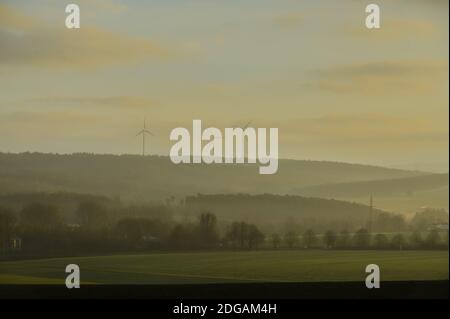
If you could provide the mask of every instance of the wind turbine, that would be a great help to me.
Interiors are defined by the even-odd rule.
[[[142,156],[145,156],[145,138],[146,134],[151,135],[149,136],[154,136],[154,134],[148,130],[146,128],[146,122],[144,118],[144,124],[143,128],[136,136],[142,135]]]
[[[251,121],[247,122],[244,126],[245,127],[242,127],[243,130],[247,129],[251,123]]]
[[[242,127],[238,125],[234,125],[231,127],[236,128],[241,128],[243,130],[247,129],[251,123],[251,121],[248,122],[243,126]]]

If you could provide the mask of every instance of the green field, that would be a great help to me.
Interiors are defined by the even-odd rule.
[[[125,255],[86,257],[58,258],[7,262],[0,262],[0,284],[64,284],[66,265],[73,263],[80,265],[82,284],[178,284],[201,283],[254,282],[307,282],[330,281],[360,281],[365,279],[365,266],[372,263],[379,264],[381,271],[381,280],[387,281],[398,280],[429,280],[448,279],[449,265],[449,251],[329,251],[319,250],[303,251],[299,250],[285,251],[219,252],[159,253],[140,255]]]

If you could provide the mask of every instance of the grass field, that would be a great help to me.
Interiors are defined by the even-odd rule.
[[[448,279],[449,267],[449,251],[326,251],[322,250],[302,251],[285,251],[219,252],[159,253],[140,255],[125,255],[86,257],[60,258],[7,262],[0,262],[0,284],[64,284],[65,276],[65,266],[72,263],[80,265],[82,284],[170,284],[246,282],[310,282],[333,281],[364,281],[366,265],[373,263],[378,264],[381,270],[381,281],[402,280],[429,280]]]

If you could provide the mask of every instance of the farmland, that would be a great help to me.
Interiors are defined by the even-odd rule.
[[[168,253],[155,253],[149,254],[59,258],[0,262],[0,284],[64,284],[66,265],[74,263],[80,266],[82,284],[186,284],[221,283],[291,282],[310,282],[363,281],[366,275],[365,270],[366,265],[374,263],[380,266],[382,281],[420,280],[448,280],[449,259],[448,251],[364,251],[360,250],[348,251],[306,250],[264,250],[260,251],[192,252]]]

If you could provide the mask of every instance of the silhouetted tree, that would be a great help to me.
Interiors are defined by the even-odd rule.
[[[250,224],[252,225],[248,225],[249,229],[248,230],[248,241],[247,239],[249,249],[255,249],[259,247],[264,241],[265,236],[264,235],[258,228],[256,225]]]
[[[199,220],[199,229],[198,227],[200,245],[204,247],[213,247],[217,245],[219,238],[217,231],[217,218],[213,213],[205,212],[200,215]]]
[[[281,238],[279,234],[275,233],[273,234],[272,234],[271,238],[272,244],[274,249],[278,249],[281,242]]]
[[[256,226],[256,225],[249,224],[244,222],[233,222],[229,227],[225,237],[226,238],[226,242],[230,243],[232,247],[247,248],[257,248],[264,240],[264,236]]]
[[[61,228],[63,224],[63,219],[58,208],[56,206],[38,203],[33,203],[28,205],[23,208],[20,214],[20,225],[24,231],[46,231],[50,232]]]
[[[243,248],[243,241],[244,243],[243,236],[243,228],[242,223],[237,222],[233,222],[228,228],[228,230],[226,233],[225,237],[225,241],[230,244],[233,248]]]
[[[92,201],[85,201],[80,204],[76,212],[80,225],[83,229],[91,231],[100,228],[106,227],[108,220],[108,215],[107,210],[103,206],[96,202]]]
[[[295,247],[298,243],[298,237],[297,233],[293,232],[294,231],[290,231],[285,234],[284,239],[286,243],[286,245],[290,248],[291,248]]]
[[[20,213],[20,220],[19,224],[20,234],[23,240],[23,250],[29,252],[37,253],[41,252],[50,253],[55,253],[61,251],[67,251],[67,247],[71,242],[67,239],[68,235],[66,226],[63,221],[63,218],[58,207],[53,205],[38,203],[33,203],[25,206]]]
[[[123,218],[117,222],[116,229],[117,234],[123,239],[135,245],[142,239],[143,235],[141,224],[142,220],[137,218]]]
[[[0,252],[5,251],[9,250],[8,249],[9,242],[15,230],[15,218],[10,210],[0,207]]]
[[[173,229],[170,234],[169,239],[169,243],[172,248],[179,249],[183,249],[194,248],[196,243],[194,238],[193,231],[191,225],[181,224],[177,224]]]
[[[367,229],[361,228],[363,229],[359,229],[354,235],[353,239],[354,243],[357,248],[368,248],[370,244],[370,235]]]
[[[346,248],[350,246],[350,235],[348,231],[346,230],[342,230],[344,231],[341,231],[338,237],[337,244],[340,248]]]
[[[330,230],[328,230],[325,234],[323,240],[324,238],[324,241],[326,248],[334,248],[336,244],[337,239],[337,235],[334,231]]]
[[[440,238],[439,232],[435,229],[432,229],[428,234],[426,238],[425,243],[428,248],[434,248],[438,247],[439,244],[441,239]]]
[[[303,246],[306,248],[310,248],[317,242],[317,238],[315,232],[311,229],[307,229],[309,230],[306,230],[303,236]]]
[[[448,250],[449,244],[449,231],[447,231],[444,235],[444,242],[445,248],[446,246]]]
[[[404,247],[406,242],[404,237],[403,234],[397,234],[393,236],[391,240],[391,244],[393,248],[402,250]]]
[[[384,234],[376,234],[374,238],[374,244],[376,248],[380,249],[384,249],[389,247],[389,241],[388,237]]]
[[[412,232],[409,239],[410,245],[414,248],[419,248],[423,247],[424,243],[421,233],[419,230],[416,230]]]

